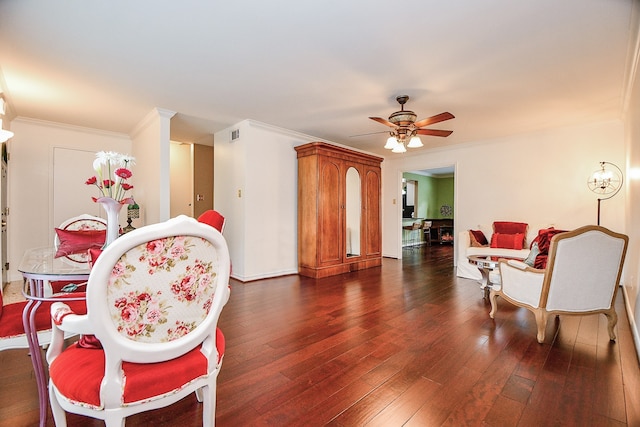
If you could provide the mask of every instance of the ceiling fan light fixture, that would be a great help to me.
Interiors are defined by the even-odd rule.
[[[404,109],[404,105],[409,99],[409,95],[400,95],[395,98],[401,107],[400,111],[396,111],[389,116],[388,120],[380,117],[369,117],[370,119],[393,129],[390,133],[391,137],[387,139],[384,149],[390,149],[395,153],[403,153],[407,151],[407,148],[419,148],[424,146],[417,134],[433,136],[446,137],[450,135],[453,131],[434,129],[424,129],[425,126],[431,125],[455,118],[453,114],[446,112],[441,113],[416,122],[417,115],[412,111]]]
[[[397,144],[392,150],[393,153],[403,153],[407,151],[403,142],[398,142]]]
[[[389,149],[391,150],[395,148],[398,144],[398,142],[396,138],[393,135],[388,138],[384,147],[385,149]]]
[[[408,148],[419,148],[424,146],[420,138],[416,135],[414,135],[410,140],[408,144],[407,145]]]

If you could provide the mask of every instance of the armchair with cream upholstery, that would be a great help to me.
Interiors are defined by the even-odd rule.
[[[53,335],[47,358],[50,373],[49,394],[53,416],[57,426],[66,426],[65,411],[102,419],[108,427],[125,425],[125,417],[169,405],[194,392],[203,405],[203,426],[215,425],[216,379],[221,367],[224,350],[224,337],[217,324],[221,312],[229,297],[229,254],[225,240],[216,229],[185,216],[178,216],[165,222],[138,228],[120,237],[105,248],[92,267],[86,291],[87,315],[74,314],[67,305],[58,302],[52,305]],[[95,348],[80,347],[76,342],[65,349],[62,331],[74,331],[84,334],[94,334],[98,342]]]
[[[537,326],[537,339],[540,344],[544,341],[547,320],[550,315],[585,315],[599,313],[605,314],[608,320],[608,329],[610,340],[616,340],[614,328],[617,322],[617,316],[614,305],[628,243],[628,237],[599,226],[585,226],[575,230],[555,235],[551,241],[547,266],[544,270],[535,269],[522,262],[514,260],[500,260],[501,284],[493,287],[490,293],[491,308],[490,317],[494,318],[497,308],[496,298],[500,296],[507,301],[515,305],[526,308],[534,313]]]

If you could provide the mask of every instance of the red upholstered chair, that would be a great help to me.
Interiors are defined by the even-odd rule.
[[[85,265],[88,261],[88,249],[102,247],[105,241],[107,224],[105,219],[87,214],[83,214],[64,221],[55,231],[54,242],[54,246],[57,251],[56,256],[63,257],[64,261],[76,265]]]
[[[222,233],[224,229],[225,222],[225,218],[218,211],[212,210],[208,210],[204,212],[197,218],[199,222],[205,223],[213,227]]]
[[[3,294],[0,291],[0,351],[10,349],[28,348],[28,342],[24,330],[22,318],[24,308],[27,303],[26,301],[21,301],[3,305]],[[49,344],[51,336],[50,302],[43,302],[36,315],[36,327],[40,344],[44,346]],[[84,301],[70,301],[69,304],[75,310],[81,313],[86,312]],[[72,296],[78,296],[78,294],[68,294]]]
[[[87,262],[87,254],[86,247],[97,243],[91,242],[100,237],[93,235],[97,231],[106,229],[106,221],[101,218],[84,214],[65,221],[57,228],[54,239],[54,246],[59,252],[64,261],[77,265]],[[0,350],[23,348],[29,348],[23,325],[22,315],[27,302],[20,301],[4,305],[2,293],[0,291]],[[36,313],[36,327],[40,344],[44,346],[49,344],[51,335],[50,302],[44,301]],[[46,297],[55,293],[57,297],[63,288],[73,282],[52,282],[45,292]],[[85,301],[71,301],[67,303],[78,313],[86,313]],[[78,297],[84,294],[74,293],[60,296]],[[75,334],[66,334],[67,337]],[[104,242],[104,235],[101,241]]]
[[[220,232],[189,217],[179,216],[168,221],[139,228],[122,236],[108,246],[93,265],[87,287],[87,315],[75,315],[64,303],[56,303],[50,308],[54,324],[52,341],[47,354],[50,376],[49,389],[52,411],[56,425],[65,425],[65,411],[103,419],[107,426],[123,426],[126,416],[167,406],[194,392],[203,405],[203,426],[213,426],[215,419],[216,384],[224,352],[224,337],[217,327],[218,318],[229,297],[229,257],[227,245]],[[64,349],[63,330],[95,335],[103,349],[89,349],[73,344]]]
[[[86,214],[83,214],[66,220],[55,229],[54,244],[56,251],[56,257],[61,258],[65,262],[74,266],[83,267],[89,265],[89,257],[88,252],[90,249],[101,248],[104,243],[106,235],[106,220],[102,218]],[[61,292],[65,286],[72,284],[80,285],[76,282],[52,282],[49,292],[54,293]]]

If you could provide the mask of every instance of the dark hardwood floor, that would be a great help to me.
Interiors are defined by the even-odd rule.
[[[621,292],[616,305],[619,318],[616,343],[609,342],[605,316],[563,317],[548,326],[546,343],[538,345],[533,314],[500,300],[495,322],[489,318],[489,301],[484,299],[476,282],[455,277],[451,246],[435,246],[406,252],[404,261],[385,259],[381,267],[318,280],[290,276],[241,284],[233,281],[231,299],[223,311],[220,323],[227,340],[227,350],[218,382],[216,419],[219,426],[570,426],[640,426],[640,372]],[[0,352],[0,426],[36,426],[38,414],[35,384],[27,351]],[[193,395],[170,407],[128,418],[127,426],[201,426],[201,408]],[[102,422],[70,414],[68,426],[103,426]]]

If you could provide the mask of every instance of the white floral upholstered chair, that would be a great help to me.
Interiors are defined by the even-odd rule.
[[[497,308],[496,297],[500,296],[512,304],[528,309],[534,313],[537,326],[537,339],[539,343],[544,342],[547,320],[550,315],[586,315],[600,313],[605,314],[608,320],[608,332],[611,341],[616,339],[614,330],[617,320],[614,304],[628,244],[628,237],[599,226],[585,226],[574,230],[554,235],[551,240],[547,265],[544,270],[532,268],[523,262],[514,260],[500,260],[500,268],[501,284],[493,285],[490,294],[491,308],[490,317],[494,318]]]
[[[186,216],[180,216],[165,222],[139,228],[118,238],[104,250],[93,266],[87,287],[87,315],[75,315],[62,303],[56,303],[50,308],[54,325],[52,342],[47,354],[50,375],[49,390],[53,416],[57,426],[66,426],[65,411],[103,419],[107,426],[123,426],[125,417],[137,413],[167,406],[194,392],[203,404],[203,426],[213,426],[215,421],[216,381],[224,352],[224,337],[217,327],[218,318],[229,297],[229,255],[225,240],[217,230]],[[65,349],[62,331],[73,331],[84,334],[94,334],[99,342],[98,348],[87,348],[72,344]]]

